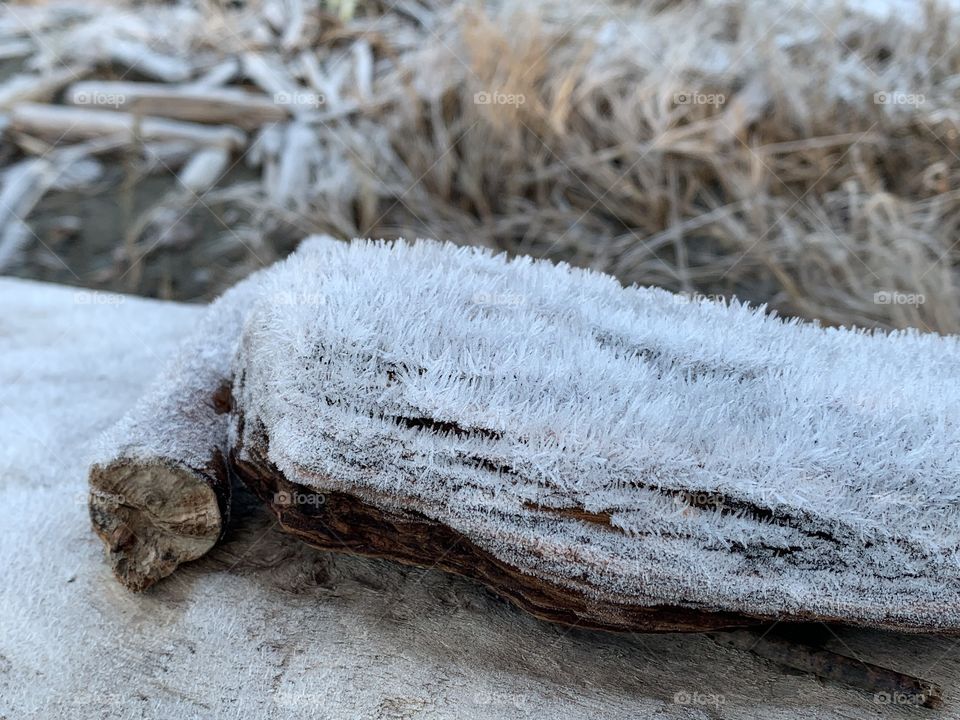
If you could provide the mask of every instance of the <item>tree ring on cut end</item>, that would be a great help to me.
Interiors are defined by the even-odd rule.
[[[160,460],[153,461],[118,459],[105,466],[96,466],[91,470],[89,508],[94,529],[105,544],[108,557],[117,578],[130,589],[143,590],[170,574],[182,563],[199,558],[212,548],[223,532],[225,511],[215,488],[223,484],[215,477],[222,469],[217,466],[211,474],[181,464]],[[214,465],[222,465],[222,459],[218,457]]]

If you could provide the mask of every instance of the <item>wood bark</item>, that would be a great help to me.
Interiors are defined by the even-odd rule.
[[[943,703],[943,689],[935,683],[769,633],[781,621],[807,620],[838,621],[834,618],[777,618],[665,605],[652,607],[627,604],[590,597],[526,574],[482,549],[456,531],[417,512],[388,512],[348,493],[333,492],[319,495],[315,489],[288,480],[268,458],[269,437],[261,426],[251,434],[258,440],[254,447],[233,447],[229,460],[232,470],[273,513],[281,529],[320,549],[372,557],[453,573],[477,581],[524,611],[540,619],[569,627],[620,632],[708,632],[717,643],[757,655],[782,666],[873,693],[877,702],[897,702],[938,709]]]
[[[327,493],[319,496],[315,489],[288,480],[267,458],[268,436],[261,427],[253,434],[263,440],[255,447],[231,449],[231,467],[236,474],[272,511],[282,529],[318,548],[386,559],[412,565],[443,570],[478,581],[522,609],[541,619],[569,626],[614,631],[687,632],[756,626],[774,619],[766,617],[664,605],[655,607],[626,604],[590,597],[526,574],[482,549],[456,531],[417,512],[396,513],[383,510],[349,493]]]

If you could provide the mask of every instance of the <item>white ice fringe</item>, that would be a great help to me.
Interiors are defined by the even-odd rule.
[[[960,343],[957,338],[912,332],[869,333],[782,320],[738,303],[723,304],[649,288],[624,288],[611,276],[528,258],[509,259],[482,249],[421,241],[412,244],[314,239],[301,252],[260,276],[233,370],[244,378],[238,404],[245,417],[244,433],[261,424],[269,434],[269,458],[290,480],[324,491],[344,491],[385,509],[416,510],[451,528],[522,572],[608,600],[779,615],[835,617],[845,621],[935,628],[960,627],[958,532],[960,513]],[[610,520],[591,523],[556,513],[573,508]],[[249,445],[250,438],[232,437],[233,446]]]

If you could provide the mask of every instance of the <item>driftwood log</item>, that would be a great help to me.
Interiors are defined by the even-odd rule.
[[[6,624],[0,635],[0,711],[9,718],[206,717],[301,719],[321,708],[330,720],[427,714],[460,720],[536,720],[556,716],[571,720],[620,720],[664,716],[674,719],[777,720],[903,720],[957,716],[960,675],[954,638],[933,634],[901,634],[850,627],[806,625],[802,631],[826,641],[826,649],[928,678],[947,688],[943,715],[918,710],[913,697],[852,692],[848,685],[819,681],[809,672],[782,672],[778,663],[712,639],[729,639],[731,632],[670,634],[599,633],[531,621],[475,584],[449,574],[338,553],[315,551],[280,530],[245,490],[235,491],[228,535],[213,550],[144,593],[129,593],[113,580],[88,524],[78,503],[86,493],[85,453],[91,435],[116,421],[142,395],[180,343],[201,322],[204,307],[100,293],[94,295],[66,286],[0,277],[0,301],[8,310],[0,343],[0,385],[7,410],[0,414],[4,443],[4,541],[0,543],[0,564],[5,572],[0,594]],[[269,682],[235,683],[237,675],[268,678]],[[755,629],[742,645],[749,649],[766,629]],[[211,699],[228,698],[226,711]]]
[[[72,107],[23,102],[16,105],[10,113],[9,122],[12,130],[56,142],[120,137],[125,138],[136,138],[144,142],[157,141],[181,141],[204,147],[211,146],[238,149],[245,145],[246,135],[234,126],[212,126],[158,117],[140,116],[130,113],[82,107]]]
[[[115,81],[84,81],[73,84],[66,94],[66,101],[72,105],[97,107],[150,116],[200,123],[230,124],[250,130],[271,122],[279,122],[290,118],[290,113],[270,97],[237,89],[185,84],[174,85],[151,83]]]
[[[959,437],[954,418],[960,350],[956,339],[914,334],[874,335],[786,323],[741,305],[725,305],[622,286],[604,275],[432,243],[386,245],[315,240],[291,259],[247,281],[244,303],[222,298],[201,334],[220,338],[166,377],[138,416],[197,441],[186,468],[173,443],[159,444],[162,452],[114,452],[92,472],[94,520],[125,583],[141,588],[212,545],[223,524],[211,521],[219,493],[206,491],[200,509],[177,499],[194,488],[219,486],[210,469],[222,456],[274,512],[283,528],[315,545],[444,569],[475,578],[539,617],[572,625],[621,630],[695,631],[755,625],[772,620],[820,620],[912,631],[955,631],[960,628],[956,525]],[[128,420],[107,447],[130,435]],[[196,433],[192,411],[211,432]],[[128,470],[131,456],[144,464],[138,474]],[[178,408],[165,417],[156,407]]]
[[[132,590],[143,590],[172,572],[181,563],[201,557],[211,549],[224,532],[230,509],[230,484],[227,465],[227,422],[217,398],[229,373],[230,359],[256,277],[235,286],[211,306],[196,332],[184,341],[175,359],[130,412],[102,438],[90,474],[90,511],[93,527],[104,543],[109,560],[118,579]]]
[[[919,632],[955,632],[960,628],[957,524],[960,436],[955,419],[960,351],[957,339],[907,333],[875,335],[787,323],[738,304],[726,305],[622,286],[603,275],[437,243],[342,243],[321,237],[306,241],[297,255],[250,278],[218,300],[150,393],[108,436],[91,473],[91,515],[119,579],[140,590],[214,547],[229,516],[229,468],[270,508],[282,529],[317,547],[440,569],[475,579],[537,617],[568,626],[621,631],[717,631],[786,622],[822,621]],[[800,648],[763,633],[727,638],[781,664],[934,707],[941,701],[941,688],[925,681],[814,648]]]

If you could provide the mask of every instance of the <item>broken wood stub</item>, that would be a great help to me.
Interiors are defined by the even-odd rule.
[[[107,557],[118,580],[132,590],[143,590],[174,571],[182,563],[197,559],[210,550],[225,531],[230,514],[230,481],[227,463],[229,448],[228,427],[233,406],[232,389],[233,361],[249,307],[265,274],[283,268],[281,264],[248,277],[211,304],[198,326],[183,341],[173,359],[137,404],[100,439],[89,474],[90,495],[89,510],[94,529],[104,543]],[[298,254],[317,252],[333,240],[321,238],[303,244]]]
[[[107,555],[116,576],[130,589],[141,591],[173,572],[181,563],[196,559],[207,553],[222,535],[229,514],[230,482],[225,457],[217,450],[208,464],[202,467],[192,467],[161,458],[150,461],[119,460],[91,471],[89,510],[94,529],[105,545]]]

